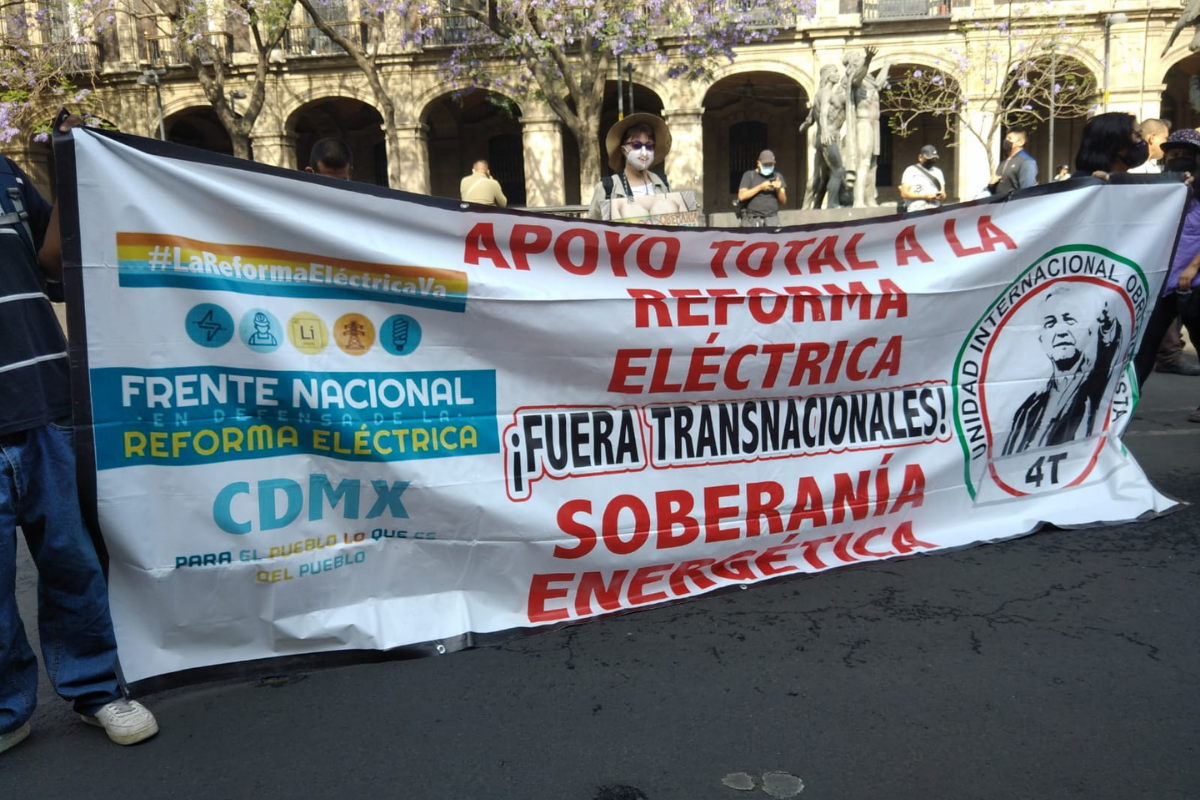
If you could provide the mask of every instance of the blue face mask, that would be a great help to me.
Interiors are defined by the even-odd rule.
[[[773,164],[769,166],[761,166],[759,172],[764,176],[771,176],[774,172],[775,168]]]

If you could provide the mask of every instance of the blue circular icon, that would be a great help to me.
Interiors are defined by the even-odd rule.
[[[210,348],[218,348],[228,343],[233,336],[234,326],[232,316],[223,307],[213,304],[205,303],[194,306],[186,315],[185,326],[189,338],[198,345]]]
[[[241,319],[238,331],[239,337],[246,346],[253,351],[261,353],[273,352],[279,348],[281,339],[285,334],[283,328],[276,317],[267,310],[259,308],[253,308],[246,312]]]
[[[379,340],[386,351],[394,355],[401,356],[411,354],[420,344],[422,333],[420,325],[417,320],[409,316],[400,314],[388,318],[380,327],[378,332]]]

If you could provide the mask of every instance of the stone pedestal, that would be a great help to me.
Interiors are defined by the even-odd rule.
[[[526,186],[526,206],[533,207],[563,206],[566,202],[565,197],[562,125],[556,116],[522,119],[525,182]]]

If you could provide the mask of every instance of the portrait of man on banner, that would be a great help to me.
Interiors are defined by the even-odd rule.
[[[1007,456],[1033,449],[1056,446],[1091,437],[1103,424],[1112,379],[1120,363],[1123,329],[1110,306],[1116,299],[1110,291],[1087,282],[1063,280],[1051,285],[1029,303],[1041,327],[1037,337],[1052,374],[1029,394],[1015,411],[1001,454]]]

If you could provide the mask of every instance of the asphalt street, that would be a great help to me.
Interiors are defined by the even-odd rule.
[[[1098,529],[1045,532],[1012,541],[909,560],[856,567],[622,616],[444,657],[333,669],[275,679],[207,684],[146,697],[160,719],[162,734],[143,745],[122,749],[77,720],[44,683],[31,738],[0,757],[0,798],[347,798],[579,800],[714,800],[793,795],[805,800],[1184,799],[1200,798],[1200,649],[1197,635],[1200,514],[1187,507],[1164,519]],[[1200,401],[1200,379],[1157,374],[1149,385],[1125,441],[1161,490],[1186,501],[1200,501],[1200,428],[1185,417]],[[19,601],[32,621],[35,574],[27,559],[19,565]]]

